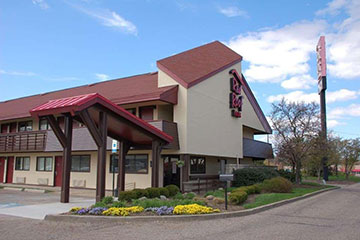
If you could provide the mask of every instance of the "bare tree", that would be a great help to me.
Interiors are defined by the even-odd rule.
[[[351,172],[355,164],[359,161],[360,151],[360,139],[358,138],[356,139],[351,139],[343,140],[342,143],[341,155],[345,173],[346,177],[347,181]]]
[[[303,102],[299,103],[288,103],[284,99],[280,102],[272,105],[271,120],[275,138],[275,149],[280,158],[289,158],[291,162],[295,163],[296,182],[298,185],[301,181],[301,174],[302,162],[306,157],[311,146],[312,141],[311,140],[319,135],[320,131],[320,123],[319,106],[315,103],[310,103],[308,104]]]

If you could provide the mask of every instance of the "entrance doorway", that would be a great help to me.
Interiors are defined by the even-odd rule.
[[[180,157],[177,155],[162,155],[162,157],[164,165],[164,176],[163,185],[165,186],[173,184],[178,186],[179,188],[180,186],[180,169],[177,165],[176,163],[180,160]]]
[[[14,157],[8,157],[7,160],[7,168],[6,173],[7,171],[6,178],[6,183],[11,183],[13,182],[13,178],[14,164]]]
[[[54,179],[54,186],[61,186],[62,182],[62,168],[63,160],[62,156],[56,156],[55,159],[55,169],[54,176],[55,174]]]
[[[4,181],[4,177],[5,161],[5,157],[0,157],[0,182],[3,183]]]

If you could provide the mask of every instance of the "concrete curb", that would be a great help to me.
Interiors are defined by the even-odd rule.
[[[95,216],[65,215],[46,215],[44,220],[51,221],[80,223],[120,223],[143,222],[166,221],[177,221],[175,222],[184,221],[206,220],[232,218],[235,217],[246,216],[258,213],[274,208],[290,203],[294,202],[317,195],[322,193],[341,188],[339,187],[333,187],[324,189],[314,192],[306,194],[302,196],[277,202],[251,209],[231,212],[211,214],[197,215],[154,216],[137,216],[123,217],[101,216]]]
[[[5,187],[2,189],[7,190],[19,191],[23,191],[23,188],[11,187]]]

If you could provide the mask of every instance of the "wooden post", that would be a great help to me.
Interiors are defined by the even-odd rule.
[[[189,181],[189,177],[190,159],[190,155],[186,154],[182,154],[181,156],[180,154],[180,158],[183,162],[184,160],[184,165],[181,169],[181,181],[180,186],[183,188],[181,189],[184,193],[185,190],[184,188],[185,188],[183,183]]]
[[[152,175],[151,180],[152,178],[151,185],[153,187],[159,187],[159,166],[161,154],[162,147],[160,142],[157,140],[153,140],[152,145]]]
[[[128,152],[130,148],[130,144],[126,142],[122,141],[120,142],[119,143],[119,148],[118,167],[118,174],[117,183],[118,193],[125,190],[125,159]]]
[[[101,201],[104,196],[105,198],[105,184],[106,178],[105,180],[106,174],[106,151],[107,129],[107,113],[105,112],[100,112],[99,115],[99,131],[101,139],[101,141],[98,147],[98,153],[97,174],[97,183],[96,200],[97,202]]]
[[[72,140],[72,135],[73,121],[72,116],[69,114],[65,116],[65,144],[63,152],[63,166],[61,192],[61,197],[60,201],[63,203],[67,203],[69,202],[70,180],[71,162]]]

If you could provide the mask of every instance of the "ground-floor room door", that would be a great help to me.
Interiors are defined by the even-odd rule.
[[[162,157],[164,165],[163,167],[164,171],[164,176],[163,185],[166,186],[172,184],[177,185],[179,188],[180,186],[180,169],[177,165],[177,161],[181,160],[179,159],[181,158],[177,155],[162,155]]]
[[[5,157],[0,157],[0,183],[3,183],[4,181],[4,177],[5,161]]]
[[[6,179],[6,183],[12,183],[13,181],[14,164],[14,157],[7,157],[7,162]]]
[[[62,168],[63,160],[62,156],[56,156],[55,159],[55,169],[54,176],[55,174],[54,179],[54,186],[61,186],[62,182]]]

